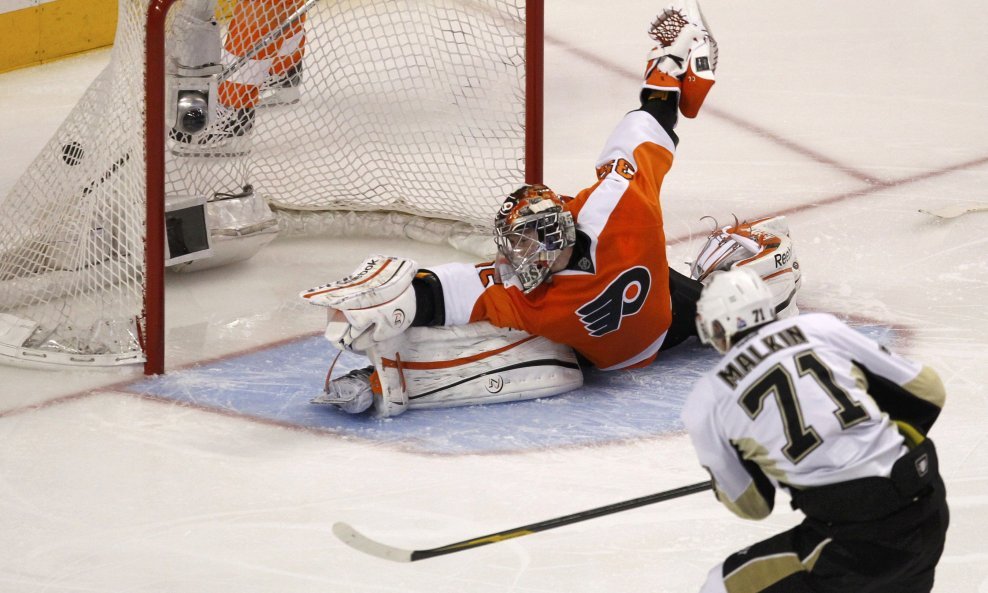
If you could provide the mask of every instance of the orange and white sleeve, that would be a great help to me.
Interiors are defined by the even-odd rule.
[[[524,330],[522,319],[508,293],[508,289],[495,279],[494,268],[492,263],[480,264],[449,263],[427,268],[439,279],[442,288],[444,311],[444,322],[445,326],[464,325],[480,321],[488,321],[499,327],[510,327]]]

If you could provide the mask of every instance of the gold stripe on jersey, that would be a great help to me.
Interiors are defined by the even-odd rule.
[[[743,460],[749,460],[757,464],[764,474],[780,482],[788,483],[787,475],[784,471],[780,470],[776,462],[769,453],[768,449],[752,437],[744,437],[746,438],[732,439],[730,441],[742,454]]]
[[[945,388],[939,375],[930,367],[924,365],[918,376],[901,387],[915,397],[943,409],[946,397]],[[858,365],[854,364],[851,368],[851,374],[855,381],[858,388],[867,393],[869,385],[866,375]]]
[[[861,392],[868,393],[868,388],[869,384],[863,370],[856,363],[851,365],[850,370],[850,376],[854,379],[856,386]]]
[[[931,367],[924,366],[917,377],[903,386],[903,388],[916,397],[934,405],[942,409],[944,405],[946,396],[944,386],[938,374]]]
[[[745,490],[737,500],[733,501],[722,491],[718,487],[715,491],[718,500],[733,513],[739,517],[744,519],[759,520],[768,517],[771,513],[772,509],[767,502],[758,489],[755,483],[751,483]]]

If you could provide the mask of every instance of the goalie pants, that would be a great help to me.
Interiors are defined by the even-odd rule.
[[[670,295],[672,303],[672,320],[660,350],[666,350],[679,344],[691,336],[697,336],[696,321],[696,309],[703,284],[671,269],[669,269],[669,279]]]
[[[795,528],[753,545],[728,557],[722,565],[723,588],[707,586],[704,591],[725,590],[729,593],[928,593],[933,588],[935,568],[943,550],[949,515],[942,479],[937,475],[928,494],[891,515],[878,520],[839,524],[808,518]]]

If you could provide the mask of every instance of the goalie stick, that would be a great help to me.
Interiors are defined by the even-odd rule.
[[[712,483],[708,481],[661,492],[568,515],[563,516],[430,549],[411,550],[390,546],[373,540],[363,535],[345,522],[337,522],[333,527],[333,533],[344,543],[357,550],[380,558],[397,562],[411,562],[462,551],[555,528],[590,519],[693,494],[712,489]]]

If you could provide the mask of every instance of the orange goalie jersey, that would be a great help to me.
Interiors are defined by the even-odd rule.
[[[611,135],[597,162],[598,183],[578,193],[566,206],[576,221],[577,244],[567,269],[554,273],[549,280],[526,295],[515,278],[501,282],[493,264],[446,264],[430,268],[442,284],[446,325],[459,325],[486,320],[497,326],[519,329],[570,346],[600,369],[611,370],[646,365],[655,359],[672,320],[669,281],[660,197],[661,184],[672,163],[676,141],[648,112],[638,110],[627,114]]]

